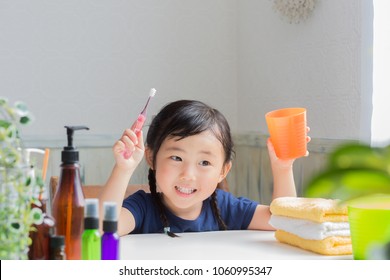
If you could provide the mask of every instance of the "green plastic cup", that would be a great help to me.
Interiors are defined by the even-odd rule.
[[[359,260],[363,260],[370,259],[373,251],[379,247],[384,245],[390,241],[390,196],[376,196],[365,199],[361,199],[357,202],[354,202],[348,206],[348,212],[351,236],[353,255],[354,259]]]

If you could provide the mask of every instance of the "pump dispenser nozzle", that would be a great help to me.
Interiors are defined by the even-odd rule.
[[[78,162],[79,157],[78,156],[78,152],[74,146],[73,145],[73,139],[74,131],[79,130],[89,130],[89,128],[85,126],[64,126],[67,130],[67,137],[68,145],[66,146],[62,152],[62,162],[65,163],[73,163]]]

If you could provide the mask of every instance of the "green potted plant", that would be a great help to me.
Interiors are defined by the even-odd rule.
[[[6,98],[0,97],[0,200],[0,259],[27,259],[28,247],[31,242],[29,238],[29,234],[34,217],[31,210],[31,204],[33,201],[34,188],[40,187],[43,183],[38,179],[32,180],[30,175],[31,169],[24,157],[23,144],[19,132],[20,126],[28,124],[31,120],[31,115],[24,103],[20,102],[16,102],[11,106]]]
[[[382,252],[380,258],[390,258],[390,145],[385,147],[372,147],[368,145],[354,142],[337,147],[329,156],[326,168],[314,177],[305,188],[304,195],[308,197],[319,197],[337,199],[348,205],[348,209],[354,259],[361,259],[378,258],[377,252]]]

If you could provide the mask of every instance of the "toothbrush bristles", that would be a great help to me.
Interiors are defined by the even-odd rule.
[[[145,106],[141,113],[141,114],[145,114],[149,103],[151,98],[155,95],[156,91],[155,87],[154,89],[153,87],[150,91],[149,96],[148,98]]]
[[[156,94],[156,90],[157,89],[153,88],[150,90],[149,96],[152,97]]]

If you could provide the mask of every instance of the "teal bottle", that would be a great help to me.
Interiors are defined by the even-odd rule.
[[[98,199],[86,199],[85,202],[84,225],[84,231],[82,235],[82,260],[101,260],[101,238],[99,230],[99,222]]]

